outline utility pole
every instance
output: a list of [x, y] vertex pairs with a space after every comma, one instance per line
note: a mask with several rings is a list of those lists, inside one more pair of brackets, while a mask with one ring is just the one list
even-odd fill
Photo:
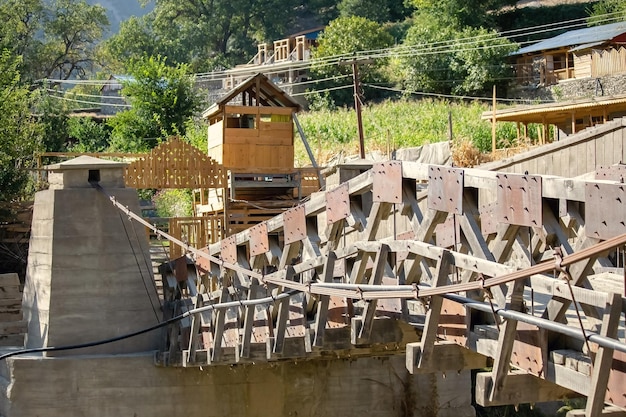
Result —
[[360, 59], [354, 58], [350, 60], [341, 60], [338, 64], [347, 65], [352, 65], [355, 109], [357, 117], [357, 127], [359, 139], [360, 158], [365, 160], [365, 151], [361, 109], [361, 101], [359, 97], [360, 83], [358, 69], [358, 64], [366, 64], [373, 63], [374, 59]]

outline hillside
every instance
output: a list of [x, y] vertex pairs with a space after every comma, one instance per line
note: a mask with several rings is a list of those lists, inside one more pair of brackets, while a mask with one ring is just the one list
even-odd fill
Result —
[[153, 9], [154, 5], [151, 1], [146, 7], [142, 7], [138, 0], [87, 0], [87, 3], [94, 5], [98, 4], [104, 7], [108, 12], [108, 16], [110, 23], [109, 36], [117, 32], [121, 22], [126, 20], [133, 16], [141, 16], [147, 13]]

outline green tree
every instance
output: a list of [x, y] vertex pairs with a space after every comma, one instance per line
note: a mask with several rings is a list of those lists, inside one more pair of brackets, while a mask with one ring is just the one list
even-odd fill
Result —
[[94, 47], [101, 40], [105, 29], [109, 24], [105, 8], [99, 5], [88, 5], [85, 0], [54, 0], [51, 4], [48, 17], [44, 23], [44, 44], [41, 58], [42, 62], [41, 74], [45, 78], [53, 78], [68, 79], [73, 76], [83, 77], [92, 70], [94, 63]]
[[133, 151], [139, 151], [154, 145], [160, 140], [173, 135], [185, 135], [188, 121], [199, 110], [201, 102], [198, 94], [194, 88], [193, 78], [188, 75], [188, 67], [182, 64], [172, 67], [166, 65], [166, 58], [158, 57], [145, 57], [131, 62], [128, 69], [132, 79], [123, 82], [122, 94], [128, 98], [132, 107], [128, 110], [118, 113], [110, 122], [112, 127], [111, 140], [112, 147], [118, 150]]
[[404, 42], [399, 48], [400, 57], [397, 61], [396, 81], [408, 90], [462, 95], [483, 93], [490, 90], [493, 84], [497, 84], [500, 89], [506, 87], [511, 71], [506, 62], [507, 55], [516, 49], [516, 45], [501, 37], [494, 31], [467, 27], [460, 29], [450, 22], [434, 20], [427, 15], [421, 14], [409, 31]]
[[69, 138], [72, 143], [68, 148], [69, 151], [76, 152], [103, 152], [108, 146], [110, 131], [106, 124], [97, 122], [87, 117], [71, 117], [68, 122], [68, 134]]
[[34, 92], [32, 98], [32, 111], [37, 117], [43, 131], [43, 138], [42, 142], [43, 150], [49, 152], [58, 152], [66, 150], [65, 146], [68, 138], [67, 130], [68, 126], [68, 109], [67, 102], [63, 100], [62, 93], [51, 88], [46, 83], [42, 87]]
[[18, 69], [22, 59], [13, 55], [6, 49], [0, 53], [0, 201], [11, 201], [25, 197], [29, 190], [27, 186], [29, 182], [28, 168], [33, 168], [35, 164], [35, 153], [41, 149], [41, 128], [31, 115], [30, 108], [30, 94], [28, 89], [20, 85], [20, 75]]
[[282, 37], [295, 20], [294, 10], [300, 4], [295, 0], [156, 0], [154, 10], [149, 14], [141, 18], [134, 18], [122, 24], [120, 32], [105, 43], [103, 54], [110, 58], [118, 57], [122, 59], [139, 58], [142, 54], [167, 56], [170, 65], [186, 63], [195, 72], [209, 71], [222, 66], [229, 66], [249, 59], [256, 51], [256, 44], [263, 41], [271, 41]]
[[85, 0], [55, 0], [51, 1], [35, 0], [0, 0], [0, 18], [3, 24], [0, 30], [0, 48], [6, 48], [16, 55], [23, 57], [22, 72], [24, 81], [45, 78], [57, 78], [66, 79], [77, 76], [83, 76], [91, 71], [95, 64], [94, 55], [94, 47], [101, 39], [108, 23], [105, 9], [101, 6], [87, 4]]
[[606, 15], [611, 13], [611, 17], [617, 19], [621, 18], [622, 19], [626, 18], [626, 0], [601, 0], [594, 4], [589, 11], [588, 25], [592, 26], [606, 24]]
[[22, 60], [27, 62], [34, 58], [41, 45], [41, 41], [36, 36], [42, 28], [42, 22], [45, 11], [44, 6], [41, 0], [0, 0], [0, 18], [2, 22], [0, 26], [0, 50], [7, 49], [16, 56], [23, 56]]
[[378, 23], [395, 22], [404, 20], [412, 14], [413, 8], [404, 2], [400, 2], [393, 0], [341, 0], [337, 7], [341, 17], [358, 16], [367, 18]]
[[[312, 67], [312, 73], [318, 79], [335, 78], [337, 81], [329, 81], [317, 88], [341, 86], [350, 82], [345, 79], [352, 73], [352, 67], [348, 65], [341, 65], [336, 62], [337, 58], [342, 56], [348, 59], [360, 52], [370, 51], [390, 47], [393, 43], [393, 38], [380, 24], [358, 16], [336, 18], [331, 22], [320, 37], [318, 46], [311, 52], [315, 62]], [[373, 62], [359, 67], [360, 79], [364, 82], [378, 82], [385, 81], [382, 69], [386, 63], [386, 59], [378, 59]], [[330, 93], [330, 98], [338, 105], [349, 104], [352, 100], [352, 92], [348, 90], [338, 90]]]
[[419, 14], [424, 13], [434, 20], [454, 21], [461, 27], [467, 26], [478, 27], [494, 27], [494, 19], [501, 10], [506, 6], [515, 6], [518, 0], [413, 0], [409, 0], [418, 11]]

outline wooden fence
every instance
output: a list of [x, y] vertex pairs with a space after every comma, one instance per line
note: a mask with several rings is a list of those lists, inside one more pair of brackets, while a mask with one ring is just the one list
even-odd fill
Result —
[[592, 77], [600, 77], [608, 75], [613, 75], [626, 72], [626, 48], [621, 47], [616, 49], [602, 50], [592, 50], [591, 65]]

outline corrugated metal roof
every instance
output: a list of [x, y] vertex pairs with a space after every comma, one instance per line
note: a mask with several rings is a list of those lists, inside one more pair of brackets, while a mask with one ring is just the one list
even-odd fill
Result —
[[549, 39], [537, 43], [523, 48], [512, 54], [512, 56], [520, 55], [528, 53], [561, 48], [566, 47], [574, 47], [586, 44], [596, 44], [611, 40], [616, 37], [626, 32], [626, 22], [619, 22], [611, 24], [591, 27], [570, 31]]
[[[549, 103], [531, 106], [521, 106], [513, 107], [496, 111], [496, 121], [530, 121], [534, 123], [542, 123], [542, 121], [547, 119], [548, 124], [551, 115], [583, 109], [599, 108], [617, 106], [621, 109], [626, 103], [626, 95], [617, 95], [616, 96], [589, 98], [591, 99], [583, 99], [568, 101], [557, 103]], [[480, 118], [483, 120], [491, 120], [493, 117], [493, 111], [485, 111]]]

